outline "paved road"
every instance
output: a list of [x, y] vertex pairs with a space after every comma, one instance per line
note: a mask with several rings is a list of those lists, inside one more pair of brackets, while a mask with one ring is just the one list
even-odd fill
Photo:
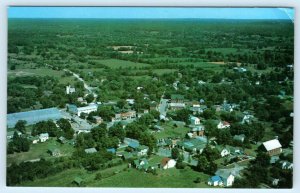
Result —
[[[88, 86], [88, 84], [83, 80], [85, 79], [83, 79], [77, 74], [73, 72], [68, 69], [63, 69], [63, 71], [71, 73], [72, 75], [80, 81], [83, 82], [84, 86], [84, 88], [89, 92], [87, 93], [92, 93], [94, 97], [94, 101], [96, 100], [97, 96], [97, 94], [93, 91], [93, 87]], [[44, 64], [48, 67], [53, 68], [53, 66], [48, 64]]]
[[166, 99], [161, 98], [160, 103], [158, 107], [158, 109], [160, 113], [160, 115], [166, 116], [167, 104], [168, 100]]
[[64, 71], [71, 73], [72, 73], [72, 75], [80, 81], [83, 82], [84, 86], [84, 87], [88, 92], [93, 94], [94, 98], [97, 98], [97, 94], [94, 92], [92, 87], [88, 86], [88, 84], [77, 74], [67, 69], [64, 69]]
[[98, 125], [94, 124], [91, 124], [87, 122], [87, 120], [82, 119], [79, 117], [75, 115], [72, 115], [67, 112], [66, 113], [66, 109], [65, 109], [61, 110], [61, 111], [63, 118], [70, 120], [72, 119], [73, 121], [71, 123], [72, 127], [75, 131], [84, 130], [89, 130]]

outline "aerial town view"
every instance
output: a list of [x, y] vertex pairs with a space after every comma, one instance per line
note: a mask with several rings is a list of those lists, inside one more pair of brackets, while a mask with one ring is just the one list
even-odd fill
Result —
[[100, 187], [191, 188], [293, 188], [293, 155], [294, 37], [293, 8], [211, 8], [73, 7], [10, 7], [8, 18], [7, 115], [7, 186], [36, 187]]

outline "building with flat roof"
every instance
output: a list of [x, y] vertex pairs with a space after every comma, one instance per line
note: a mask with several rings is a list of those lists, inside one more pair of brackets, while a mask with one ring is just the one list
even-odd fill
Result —
[[77, 110], [77, 115], [80, 116], [82, 112], [83, 113], [89, 114], [89, 113], [97, 111], [98, 107], [98, 105], [96, 104], [90, 104], [90, 105], [83, 107], [78, 107]]
[[57, 120], [63, 117], [60, 111], [56, 108], [46, 108], [48, 109], [43, 109], [30, 111], [24, 112], [15, 113], [7, 114], [7, 127], [9, 128], [13, 128], [18, 121], [22, 120], [26, 121], [27, 126], [28, 125], [31, 125], [42, 121], [53, 120]]

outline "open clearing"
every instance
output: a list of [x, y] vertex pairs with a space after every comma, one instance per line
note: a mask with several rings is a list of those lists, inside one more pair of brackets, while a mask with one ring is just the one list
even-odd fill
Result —
[[63, 77], [61, 76], [65, 73], [62, 71], [58, 71], [47, 68], [39, 68], [37, 69], [25, 69], [9, 70], [8, 72], [8, 76], [50, 76], [58, 79], [60, 83], [64, 84], [67, 83], [73, 83], [75, 82], [74, 77], [71, 76], [67, 77]]
[[[184, 169], [179, 170], [174, 168], [166, 170], [157, 169], [157, 176], [150, 173], [146, 173], [133, 168], [125, 169], [127, 165], [121, 165], [111, 168], [109, 168], [100, 172], [102, 176], [102, 180], [95, 180], [96, 172], [94, 173], [88, 172], [82, 169], [70, 169], [62, 172], [53, 176], [48, 177], [44, 179], [39, 179], [32, 182], [27, 182], [20, 185], [25, 186], [47, 186], [51, 187], [76, 186], [72, 182], [75, 177], [81, 177], [84, 181], [85, 186], [90, 187], [159, 187], [164, 188], [169, 187], [192, 188], [209, 188], [210, 186], [206, 185], [207, 180], [209, 176], [200, 172], [194, 171], [188, 167]], [[194, 183], [194, 180], [199, 176], [201, 183]]]
[[17, 163], [19, 163], [23, 161], [26, 161], [38, 159], [42, 157], [45, 158], [53, 158], [47, 151], [50, 146], [53, 146], [59, 149], [62, 156], [69, 156], [73, 153], [74, 149], [72, 145], [68, 144], [61, 144], [54, 139], [49, 139], [49, 140], [43, 143], [33, 144], [31, 144], [30, 150], [29, 152], [25, 152], [10, 154], [7, 155], [7, 164], [9, 165], [14, 162]]
[[114, 59], [109, 59], [105, 60], [100, 60], [96, 61], [107, 66], [114, 69], [119, 68], [136, 68], [145, 67], [149, 66], [149, 64], [134, 62], [122, 60]]

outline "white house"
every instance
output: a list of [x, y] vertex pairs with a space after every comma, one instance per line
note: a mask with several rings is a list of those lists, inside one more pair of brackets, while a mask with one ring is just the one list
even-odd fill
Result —
[[137, 147], [137, 152], [138, 150], [137, 155], [140, 156], [147, 155], [147, 153], [149, 149], [149, 147], [144, 145], [139, 145], [141, 146]]
[[283, 161], [282, 164], [282, 169], [291, 170], [293, 169], [293, 163], [291, 163], [287, 161]]
[[244, 115], [242, 122], [241, 121], [242, 124], [249, 123], [253, 120], [254, 116], [252, 115], [246, 114], [248, 115]]
[[70, 94], [75, 92], [75, 88], [70, 86], [69, 84], [66, 88], [66, 94]]
[[40, 142], [44, 142], [48, 140], [49, 138], [49, 134], [47, 133], [41, 133], [39, 136], [39, 138]]
[[233, 185], [235, 177], [232, 173], [228, 173], [224, 172], [225, 173], [221, 173], [218, 175], [222, 178], [223, 184], [225, 187], [229, 187]]
[[221, 157], [222, 157], [226, 156], [230, 154], [230, 150], [227, 148], [222, 148], [220, 152]]
[[183, 103], [170, 103], [169, 106], [172, 110], [180, 109], [184, 109], [185, 108], [185, 104]]
[[90, 105], [83, 107], [81, 107], [77, 108], [77, 115], [80, 116], [82, 112], [83, 113], [89, 114], [89, 113], [97, 111], [98, 105], [96, 104], [90, 104]]
[[129, 105], [133, 105], [135, 103], [135, 99], [126, 99], [126, 101]]
[[167, 169], [175, 167], [176, 163], [177, 162], [173, 159], [169, 158], [163, 158], [161, 162], [161, 166], [163, 169]]
[[190, 116], [190, 121], [191, 125], [200, 125], [200, 119], [199, 118], [194, 116]]
[[229, 128], [230, 127], [230, 123], [229, 123], [225, 121], [220, 121], [218, 125], [217, 126], [218, 130], [219, 129]]

